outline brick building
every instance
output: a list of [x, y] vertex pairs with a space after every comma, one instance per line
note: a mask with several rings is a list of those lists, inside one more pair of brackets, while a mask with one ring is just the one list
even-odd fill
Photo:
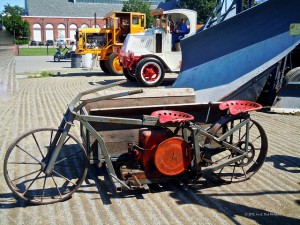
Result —
[[[96, 27], [104, 27], [105, 23], [103, 19], [108, 12], [115, 11], [121, 11], [123, 4], [123, 0], [50, 0], [52, 1], [44, 0], [25, 0], [25, 15], [21, 17], [30, 23], [31, 36], [30, 39], [38, 41], [55, 40], [68, 38], [73, 39], [77, 28], [84, 27], [95, 27], [95, 20], [96, 22]], [[154, 8], [162, 1], [160, 0], [144, 0], [147, 2]]]

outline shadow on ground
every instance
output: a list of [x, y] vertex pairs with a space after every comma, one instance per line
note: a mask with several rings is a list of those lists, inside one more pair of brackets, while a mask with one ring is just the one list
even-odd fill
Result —
[[[240, 224], [236, 217], [243, 217], [259, 224], [268, 224], [272, 222], [272, 224], [299, 224], [300, 220], [271, 212], [266, 209], [262, 209], [246, 206], [237, 202], [221, 199], [219, 197], [245, 197], [269, 195], [276, 197], [276, 195], [300, 194], [300, 191], [276, 191], [244, 192], [234, 192], [229, 193], [215, 192], [207, 194], [202, 194], [203, 189], [211, 188], [219, 185], [202, 179], [192, 184], [186, 184], [179, 182], [172, 182], [150, 185], [150, 191], [140, 190], [131, 191], [125, 190], [120, 193], [116, 192], [105, 169], [101, 168], [91, 167], [86, 178], [85, 182], [75, 193], [75, 195], [79, 193], [88, 198], [91, 194], [100, 196], [90, 198], [91, 201], [100, 201], [105, 205], [113, 204], [111, 200], [114, 199], [118, 199], [133, 198], [146, 201], [144, 195], [155, 193], [165, 192], [169, 193], [170, 198], [174, 198], [178, 205], [198, 205], [206, 208], [210, 208], [212, 212], [217, 212], [229, 219], [235, 224]], [[9, 193], [0, 193], [1, 204], [1, 208], [22, 208], [35, 206], [26, 203], [20, 200], [15, 200], [13, 194]], [[299, 200], [295, 201], [299, 206]]]

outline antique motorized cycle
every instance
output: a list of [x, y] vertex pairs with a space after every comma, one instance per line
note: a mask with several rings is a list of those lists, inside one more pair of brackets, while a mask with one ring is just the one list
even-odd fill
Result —
[[[266, 157], [268, 146], [267, 136], [262, 126], [251, 118], [249, 112], [260, 109], [261, 105], [252, 102], [235, 100], [208, 105], [205, 118], [218, 116], [213, 123], [200, 123], [198, 112], [200, 111], [197, 105], [183, 107], [194, 114], [178, 111], [181, 106], [172, 105], [163, 107], [154, 107], [154, 112], [136, 117], [117, 117], [112, 111], [106, 116], [88, 114], [84, 113], [85, 107], [90, 103], [125, 97], [143, 92], [143, 89], [125, 91], [112, 94], [106, 94], [94, 97], [87, 97], [92, 93], [116, 86], [124, 82], [121, 81], [104, 86], [97, 87], [80, 93], [69, 105], [58, 128], [43, 128], [32, 130], [18, 137], [8, 148], [4, 161], [4, 175], [9, 188], [20, 198], [33, 204], [45, 204], [63, 201], [69, 198], [80, 186], [85, 179], [92, 157], [96, 152], [96, 164], [105, 168], [116, 191], [142, 189], [149, 189], [149, 184], [167, 182], [172, 180], [185, 181], [197, 181], [200, 177], [211, 178], [217, 181], [227, 183], [244, 181], [248, 179], [260, 169]], [[121, 141], [126, 142], [127, 145], [120, 154], [115, 154], [110, 151], [108, 137], [116, 137], [120, 140], [116, 142], [118, 149], [122, 148]], [[69, 130], [77, 123], [80, 122], [83, 144]], [[105, 137], [105, 126], [114, 132]], [[218, 113], [210, 114], [215, 105], [219, 108]], [[117, 130], [117, 125], [123, 125], [127, 127]], [[94, 150], [91, 145], [97, 146]]]

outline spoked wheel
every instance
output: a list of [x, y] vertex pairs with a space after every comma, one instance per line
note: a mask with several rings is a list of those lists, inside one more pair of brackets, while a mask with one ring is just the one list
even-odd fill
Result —
[[[247, 152], [246, 157], [239, 161], [226, 166], [216, 171], [212, 175], [214, 180], [217, 179], [217, 181], [229, 183], [234, 182], [239, 182], [247, 180], [259, 170], [264, 162], [267, 154], [268, 144], [267, 137], [265, 132], [261, 125], [254, 120], [250, 119], [249, 129], [248, 136], [249, 143], [247, 149], [246, 146], [247, 135], [246, 130], [246, 126], [243, 126], [228, 137], [227, 137], [226, 141], [232, 145], [242, 150]], [[218, 146], [218, 144], [210, 141], [209, 139], [206, 139], [206, 143], [212, 144], [214, 148], [206, 150], [204, 157], [210, 164], [222, 163], [222, 161], [239, 155], [239, 153], [234, 153], [231, 149], [224, 147]], [[223, 119], [221, 123], [217, 123], [211, 130], [210, 132], [214, 135], [219, 137], [232, 128], [244, 120], [241, 116], [230, 116], [224, 119]]]
[[123, 69], [123, 73], [126, 78], [131, 81], [136, 81], [135, 70], [135, 68], [130, 69], [124, 68]]
[[137, 64], [136, 73], [136, 78], [139, 83], [143, 86], [148, 87], [155, 87], [159, 85], [163, 80], [165, 75], [164, 68], [161, 62], [158, 60], [154, 58], [144, 58]]
[[123, 68], [120, 63], [119, 58], [117, 54], [112, 53], [109, 57], [108, 64], [108, 68], [111, 75], [115, 75], [118, 76], [123, 74]]
[[55, 163], [53, 173], [47, 176], [44, 172], [48, 161], [49, 161], [48, 151], [55, 135], [58, 131], [57, 129], [47, 128], [42, 128], [33, 130], [24, 134], [15, 140], [10, 146], [5, 156], [4, 165], [4, 173], [5, 179], [10, 189], [19, 197], [34, 204], [46, 204], [58, 202], [68, 199], [81, 184], [85, 178], [89, 164], [86, 152], [82, 145], [73, 135], [69, 134], [67, 136]]

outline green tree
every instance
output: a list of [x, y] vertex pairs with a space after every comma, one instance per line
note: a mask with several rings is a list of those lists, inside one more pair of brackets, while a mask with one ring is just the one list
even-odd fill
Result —
[[[180, 8], [184, 8], [193, 10], [197, 11], [197, 17], [198, 23], [205, 23], [208, 19], [211, 13], [216, 6], [217, 2], [217, 0], [181, 0], [180, 3]], [[247, 9], [249, 6], [250, 3], [252, 6], [260, 3], [255, 2], [255, 0], [242, 0], [242, 4], [243, 10]]]
[[30, 29], [30, 25], [28, 21], [24, 20], [22, 20], [21, 15], [25, 14], [24, 13], [24, 9], [18, 6], [10, 6], [9, 4], [5, 5], [5, 9], [4, 12], [10, 16], [7, 16], [3, 17], [3, 21], [4, 25], [9, 32], [13, 34], [15, 38], [24, 37], [30, 37], [31, 34]]
[[3, 12], [11, 14], [23, 15], [25, 11], [24, 9], [18, 6], [12, 6], [9, 4], [8, 4], [4, 6], [4, 11], [1, 13], [5, 13]]
[[147, 3], [141, 0], [128, 0], [130, 1], [125, 1], [123, 2], [123, 6], [122, 11], [127, 12], [136, 12], [145, 13], [146, 15], [146, 26], [149, 27], [153, 24], [154, 18], [150, 17], [150, 13], [151, 9], [150, 4]]
[[215, 8], [217, 0], [181, 0], [180, 3], [180, 8], [185, 9], [189, 9], [193, 10], [197, 12], [197, 19], [198, 23], [205, 23], [209, 17], [213, 9]]

